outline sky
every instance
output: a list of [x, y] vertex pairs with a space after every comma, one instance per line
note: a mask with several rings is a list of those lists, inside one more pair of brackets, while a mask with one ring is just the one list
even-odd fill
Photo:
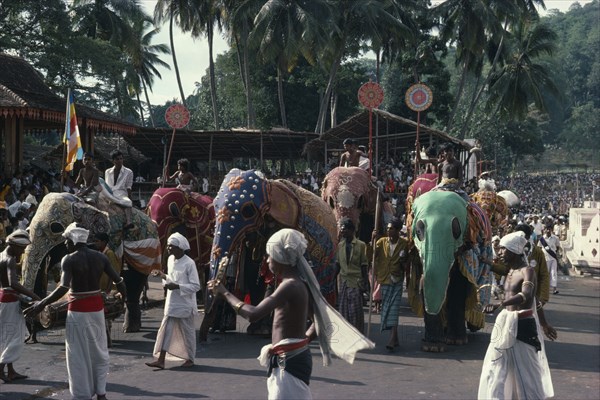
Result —
[[[193, 40], [189, 34], [184, 34], [175, 26], [174, 44], [184, 92], [186, 96], [192, 93], [195, 88], [195, 82], [199, 82], [201, 77], [205, 75], [208, 67], [208, 47], [207, 40], [203, 37]], [[162, 79], [155, 79], [153, 90], [149, 95], [152, 104], [158, 105], [180, 97], [171, 56], [164, 54], [161, 58], [171, 66], [171, 70], [159, 68]], [[561, 0], [545, 0], [546, 10], [555, 9], [566, 12], [575, 1]], [[229, 48], [225, 39], [217, 35], [214, 40], [214, 59], [219, 54], [226, 52]], [[160, 33], [156, 35], [154, 44], [164, 43], [169, 46], [169, 31], [168, 22], [161, 29]], [[139, 0], [146, 12], [152, 15], [157, 0]], [[582, 6], [593, 0], [580, 0], [579, 2]], [[544, 10], [540, 10], [541, 15], [545, 14]], [[433, 1], [434, 4], [442, 1]]]

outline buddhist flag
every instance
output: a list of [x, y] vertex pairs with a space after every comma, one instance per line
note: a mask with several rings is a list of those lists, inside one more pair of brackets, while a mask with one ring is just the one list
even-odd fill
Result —
[[65, 171], [72, 171], [76, 160], [81, 160], [83, 157], [83, 151], [78, 127], [73, 95], [69, 89], [67, 97], [66, 112], [66, 119], [64, 141], [67, 147], [66, 152], [66, 162]]

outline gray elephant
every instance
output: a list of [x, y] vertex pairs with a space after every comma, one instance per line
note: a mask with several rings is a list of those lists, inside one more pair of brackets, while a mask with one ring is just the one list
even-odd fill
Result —
[[[312, 264], [314, 273], [320, 284], [323, 295], [331, 302], [335, 301], [334, 283], [335, 279], [335, 269], [332, 260], [335, 255], [337, 243], [337, 234], [335, 218], [328, 205], [312, 193], [286, 180], [267, 180], [261, 172], [253, 170], [245, 171], [233, 169], [225, 177], [214, 202], [216, 219], [215, 232], [211, 255], [211, 277], [214, 278], [223, 260], [234, 256], [248, 237], [253, 235], [264, 239], [260, 250], [264, 254], [265, 240], [281, 228], [295, 228], [304, 234], [308, 242], [306, 257]], [[207, 300], [209, 311], [203, 321], [200, 333], [200, 340], [205, 340], [210, 326], [213, 322], [215, 307], [211, 307], [211, 299]]]
[[60, 262], [66, 251], [62, 234], [67, 226], [75, 221], [91, 231], [91, 236], [102, 231], [110, 236], [109, 246], [119, 258], [123, 258], [126, 268], [122, 273], [128, 290], [128, 298], [124, 329], [128, 331], [138, 331], [141, 324], [141, 313], [139, 309], [139, 298], [146, 278], [152, 269], [159, 269], [161, 265], [161, 249], [156, 226], [148, 216], [141, 211], [133, 209], [132, 220], [136, 226], [135, 230], [123, 231], [124, 213], [120, 207], [114, 206], [105, 211], [99, 209], [68, 193], [50, 193], [43, 198], [29, 228], [32, 243], [25, 251], [23, 265], [23, 275], [24, 285], [43, 297], [47, 288], [47, 277], [48, 269]]

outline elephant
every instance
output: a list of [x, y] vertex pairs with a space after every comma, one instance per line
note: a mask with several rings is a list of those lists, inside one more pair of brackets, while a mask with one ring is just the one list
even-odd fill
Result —
[[[332, 262], [336, 252], [337, 242], [336, 222], [333, 214], [326, 203], [314, 194], [286, 180], [267, 180], [260, 171], [232, 169], [225, 177], [214, 202], [216, 218], [213, 243], [210, 260], [211, 278], [215, 278], [220, 265], [240, 252], [240, 248], [249, 237], [259, 238], [262, 245], [256, 249], [264, 255], [266, 240], [274, 233], [282, 228], [293, 228], [303, 233], [309, 242], [305, 256], [313, 266], [313, 271], [321, 286], [321, 292], [331, 302], [335, 301], [334, 287], [335, 277], [335, 267]], [[211, 307], [212, 302], [208, 299], [207, 314], [204, 319], [200, 331], [200, 341], [205, 340], [209, 329], [214, 320], [216, 307]]]
[[377, 188], [372, 184], [371, 177], [368, 172], [361, 168], [357, 167], [336, 167], [326, 175], [322, 185], [321, 197], [333, 210], [335, 218], [338, 222], [343, 218], [348, 218], [352, 220], [356, 228], [357, 236], [363, 241], [369, 243], [371, 239], [371, 233], [375, 225], [375, 213], [377, 201]]
[[[148, 203], [146, 210], [147, 215], [156, 223], [159, 237], [163, 251], [163, 265], [166, 265], [166, 243], [168, 238], [172, 233], [179, 232], [187, 238], [190, 244], [189, 256], [195, 261], [197, 266], [201, 267], [209, 263], [214, 229], [215, 215], [212, 197], [193, 192], [189, 193], [177, 188], [159, 188], [152, 195]], [[201, 280], [204, 274], [200, 273]]]
[[483, 307], [490, 302], [491, 266], [482, 260], [491, 260], [491, 226], [486, 214], [476, 203], [468, 202], [455, 192], [433, 189], [417, 197], [412, 204], [412, 217], [411, 238], [418, 253], [418, 259], [413, 260], [413, 271], [409, 291], [409, 298], [419, 313], [424, 311], [425, 335], [421, 349], [425, 351], [441, 352], [446, 350], [445, 344], [461, 345], [468, 343], [465, 321], [471, 330], [482, 329], [485, 323]]
[[77, 222], [90, 231], [90, 236], [100, 232], [108, 233], [110, 240], [108, 245], [118, 257], [124, 259], [124, 267], [122, 273], [128, 292], [127, 306], [124, 327], [124, 331], [138, 331], [141, 325], [141, 312], [139, 308], [139, 298], [147, 276], [152, 269], [161, 268], [161, 250], [156, 226], [143, 211], [132, 209], [132, 222], [136, 225], [135, 229], [126, 231], [122, 229], [125, 220], [124, 211], [116, 205], [108, 206], [104, 211], [83, 201], [78, 197], [68, 193], [49, 193], [43, 198], [30, 224], [29, 229], [32, 243], [26, 248], [23, 261], [23, 276], [24, 286], [33, 289], [37, 294], [46, 295], [46, 277], [49, 268], [57, 264], [66, 253], [65, 240], [62, 235], [66, 227], [73, 222]]

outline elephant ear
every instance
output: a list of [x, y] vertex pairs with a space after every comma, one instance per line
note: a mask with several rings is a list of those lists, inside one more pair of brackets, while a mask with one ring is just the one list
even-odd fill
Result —
[[281, 224], [288, 227], [298, 227], [301, 206], [297, 196], [281, 182], [277, 181], [270, 181], [269, 196], [270, 209], [267, 213], [276, 221]]

